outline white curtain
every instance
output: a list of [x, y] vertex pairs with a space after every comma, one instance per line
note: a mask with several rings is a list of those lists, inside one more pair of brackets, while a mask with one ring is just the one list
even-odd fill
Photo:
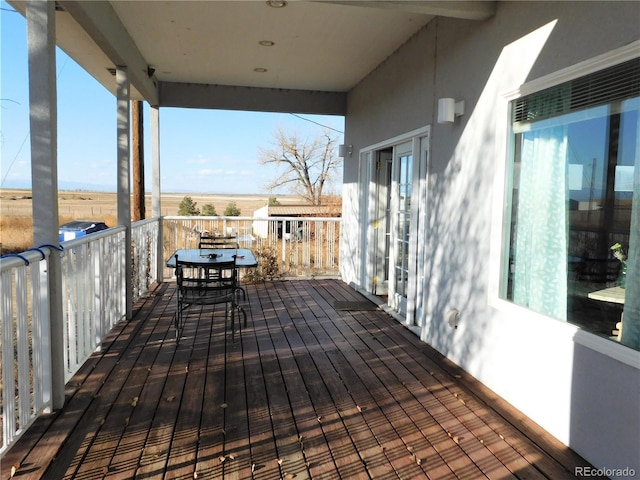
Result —
[[628, 265], [624, 311], [624, 315], [622, 335], [622, 343], [634, 349], [640, 349], [640, 97], [624, 103], [625, 111], [631, 111], [635, 116], [635, 152], [631, 225], [627, 265]]
[[537, 312], [566, 321], [567, 315], [567, 243], [568, 233], [567, 210], [568, 192], [566, 187], [567, 151], [567, 127], [560, 125], [526, 131], [522, 135], [522, 146], [520, 176], [518, 192], [517, 223], [515, 227], [514, 272], [514, 301]]

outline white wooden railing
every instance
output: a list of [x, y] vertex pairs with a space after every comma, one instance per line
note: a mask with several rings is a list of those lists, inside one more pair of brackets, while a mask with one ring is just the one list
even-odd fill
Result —
[[158, 250], [161, 232], [161, 222], [159, 218], [144, 220], [132, 224], [132, 274], [133, 302], [135, 302], [147, 292], [152, 283], [157, 282], [162, 282], [162, 270], [159, 266], [158, 255], [163, 255]]
[[44, 247], [37, 251], [28, 251], [16, 256], [1, 258], [0, 263], [0, 295], [3, 299], [0, 311], [1, 319], [0, 347], [2, 363], [0, 389], [2, 393], [2, 443], [0, 452], [5, 450], [44, 410], [50, 407], [51, 399], [49, 332], [47, 259], [52, 253], [51, 247]]
[[[2, 363], [0, 374], [2, 440], [0, 454], [4, 453], [40, 414], [51, 408], [52, 391], [48, 263], [51, 255], [60, 255], [62, 286], [64, 335], [64, 381], [68, 381], [92, 353], [100, 348], [101, 343], [113, 326], [126, 317], [125, 246], [125, 227], [118, 227], [64, 242], [59, 251], [57, 246], [46, 246], [0, 259], [0, 324], [0, 356]], [[152, 283], [160, 281], [157, 258], [160, 220], [152, 219], [134, 223], [131, 230], [133, 266], [131, 283], [134, 301], [146, 293]]]
[[86, 360], [100, 345], [103, 338], [117, 322], [126, 316], [124, 260], [125, 256], [125, 227], [119, 227], [63, 242], [64, 249], [61, 261], [63, 292], [63, 316], [66, 329], [64, 337], [65, 369], [65, 382], [69, 380]]
[[[275, 261], [275, 271], [273, 277], [282, 278], [315, 277], [337, 277], [339, 273], [339, 240], [341, 219], [336, 217], [322, 218], [290, 217], [234, 217], [168, 216], [164, 219], [164, 251], [167, 256], [179, 248], [197, 248], [199, 238], [202, 233], [236, 236], [241, 247], [253, 249], [260, 263], [264, 263], [268, 257]], [[173, 273], [165, 269], [165, 277], [170, 277]]]

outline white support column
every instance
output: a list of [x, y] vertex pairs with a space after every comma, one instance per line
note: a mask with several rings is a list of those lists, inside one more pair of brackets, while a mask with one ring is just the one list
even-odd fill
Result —
[[159, 119], [159, 107], [155, 106], [150, 106], [151, 136], [152, 168], [152, 217], [159, 217], [162, 215], [161, 210], [160, 158]]
[[[160, 121], [159, 116], [159, 107], [151, 105], [150, 109], [151, 131], [152, 172], [152, 218], [159, 218], [162, 216], [161, 205], [161, 176], [160, 153], [159, 125]], [[163, 236], [163, 223], [160, 219], [158, 233], [157, 269], [159, 277], [159, 281], [163, 281], [162, 274], [164, 267]]]
[[[58, 200], [57, 177], [57, 101], [56, 78], [55, 27], [55, 2], [29, 0], [26, 6], [30, 104], [30, 122], [32, 186], [33, 238], [35, 247], [47, 244], [58, 245]], [[65, 400], [64, 381], [64, 333], [65, 323], [63, 318], [61, 261], [57, 251], [53, 251], [50, 256], [48, 270], [50, 340], [51, 350], [51, 368], [52, 408], [56, 410], [62, 408]]]
[[125, 288], [126, 316], [127, 320], [131, 319], [133, 303], [132, 289], [131, 240], [131, 228], [130, 151], [131, 137], [130, 102], [130, 87], [127, 66], [117, 66], [116, 71], [117, 95], [117, 207], [118, 225], [126, 227], [125, 236], [125, 255], [123, 259], [125, 275]]

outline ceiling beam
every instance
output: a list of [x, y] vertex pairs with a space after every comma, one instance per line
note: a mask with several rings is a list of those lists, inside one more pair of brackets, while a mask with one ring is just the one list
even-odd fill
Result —
[[473, 20], [485, 20], [492, 17], [495, 13], [496, 7], [496, 1], [459, 0], [453, 1], [416, 1], [394, 0], [327, 0], [322, 3], [336, 4], [372, 8], [391, 9], [420, 14], [448, 17]]
[[127, 66], [131, 84], [150, 105], [158, 105], [158, 90], [155, 82], [149, 75], [149, 66], [108, 1], [80, 1], [58, 0], [58, 4], [76, 21], [98, 46], [115, 66]]
[[290, 113], [336, 115], [346, 115], [347, 95], [342, 92], [331, 92], [303, 90], [264, 88], [202, 84], [166, 82], [160, 82], [160, 107], [206, 108], [213, 109]]

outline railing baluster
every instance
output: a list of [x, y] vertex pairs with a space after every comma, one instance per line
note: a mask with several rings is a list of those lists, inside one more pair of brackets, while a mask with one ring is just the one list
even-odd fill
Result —
[[92, 287], [92, 303], [91, 308], [93, 321], [91, 321], [91, 333], [90, 337], [92, 345], [99, 345], [103, 336], [108, 330], [103, 329], [103, 313], [101, 305], [101, 301], [105, 292], [102, 286], [102, 280], [100, 274], [100, 267], [103, 261], [104, 239], [100, 239], [92, 248], [92, 258], [90, 259], [91, 269], [89, 281]]
[[3, 409], [2, 411], [3, 431], [3, 447], [5, 448], [11, 443], [15, 436], [16, 428], [16, 421], [14, 397], [15, 386], [14, 361], [14, 345], [13, 340], [14, 324], [13, 303], [12, 299], [15, 288], [13, 277], [17, 272], [14, 270], [2, 271], [3, 298], [2, 307], [2, 388]]
[[29, 304], [28, 295], [28, 286], [27, 277], [28, 269], [24, 267], [17, 270], [16, 289], [16, 304], [17, 308], [16, 337], [18, 381], [18, 399], [17, 397], [18, 419], [17, 426], [18, 430], [23, 429], [30, 416], [30, 400], [31, 392], [29, 350], [29, 322], [27, 309]]
[[38, 347], [44, 344], [48, 345], [50, 337], [48, 307], [48, 282], [46, 262], [43, 260], [31, 263], [32, 295], [32, 331], [33, 365], [34, 412], [39, 412], [48, 405], [51, 400], [51, 379], [47, 373], [51, 369], [50, 356], [45, 353], [49, 350]]

